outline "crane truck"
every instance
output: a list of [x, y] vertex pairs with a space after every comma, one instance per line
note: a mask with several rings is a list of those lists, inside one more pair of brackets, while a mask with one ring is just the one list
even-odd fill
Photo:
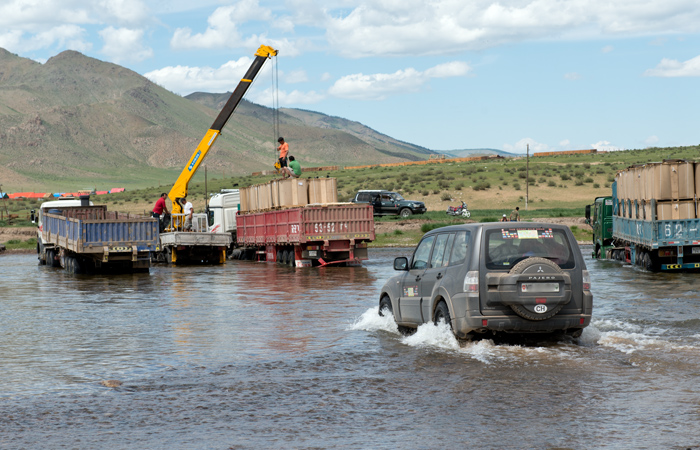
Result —
[[168, 197], [172, 203], [172, 220], [167, 225], [165, 232], [160, 234], [160, 244], [158, 250], [154, 253], [156, 261], [176, 264], [201, 262], [208, 263], [220, 264], [225, 262], [228, 249], [232, 242], [230, 233], [217, 233], [206, 230], [190, 232], [183, 231], [184, 221], [182, 200], [187, 196], [188, 184], [222, 131], [224, 127], [266, 61], [277, 55], [277, 50], [265, 45], [261, 45], [255, 54], [255, 58], [248, 70], [197, 147], [169, 192]]

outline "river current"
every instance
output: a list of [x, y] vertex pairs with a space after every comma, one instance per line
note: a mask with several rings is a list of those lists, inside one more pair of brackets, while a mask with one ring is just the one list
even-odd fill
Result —
[[[81, 276], [37, 265], [36, 255], [7, 255], [0, 257], [0, 290], [3, 301], [0, 325], [0, 449], [234, 449], [265, 448], [430, 449], [439, 448], [532, 449], [700, 449], [700, 274], [654, 274], [616, 263], [587, 260], [594, 297], [594, 319], [578, 341], [499, 343], [488, 340], [459, 344], [444, 326], [424, 325], [410, 337], [399, 334], [393, 321], [377, 316], [378, 290], [393, 272], [392, 258], [409, 254], [411, 249], [377, 249], [362, 267], [297, 269], [262, 263], [231, 261], [221, 266], [174, 267], [156, 266], [147, 275]], [[119, 380], [118, 387], [105, 387], [105, 380]]]

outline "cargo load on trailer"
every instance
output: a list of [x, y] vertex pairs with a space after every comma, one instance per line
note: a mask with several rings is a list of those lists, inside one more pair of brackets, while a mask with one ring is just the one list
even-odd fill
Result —
[[106, 205], [93, 205], [87, 196], [79, 200], [59, 200], [42, 203], [35, 220], [38, 227], [37, 251], [40, 264], [55, 267], [62, 267], [72, 273], [115, 273], [148, 271], [150, 267], [150, 253], [157, 248], [159, 236], [157, 219], [107, 211]]
[[612, 196], [596, 198], [594, 204], [586, 206], [586, 219], [593, 229], [594, 258], [604, 258], [628, 262], [655, 271], [700, 269], [700, 219], [698, 208], [698, 197], [700, 193], [700, 163], [683, 160], [664, 160], [663, 162], [632, 166], [617, 173], [612, 188]]
[[[230, 258], [274, 262], [300, 267], [323, 266], [331, 264], [357, 265], [368, 258], [367, 243], [375, 239], [373, 212], [370, 204], [337, 203], [337, 180], [333, 178], [315, 178], [309, 179], [289, 178], [221, 193], [214, 196], [210, 202], [210, 230], [223, 233], [232, 233], [234, 240]], [[235, 224], [230, 219], [235, 217]]]

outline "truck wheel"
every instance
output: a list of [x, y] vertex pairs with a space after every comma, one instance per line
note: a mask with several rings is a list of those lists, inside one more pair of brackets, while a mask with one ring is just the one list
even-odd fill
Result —
[[289, 250], [288, 253], [287, 264], [291, 267], [295, 267], [295, 252], [292, 248], [292, 250]]
[[403, 218], [407, 218], [411, 216], [413, 214], [411, 209], [407, 208], [404, 208], [400, 210], [400, 216]]
[[448, 307], [444, 301], [440, 301], [437, 306], [434, 313], [434, 324], [437, 325], [441, 321], [443, 321], [452, 329], [451, 319]]

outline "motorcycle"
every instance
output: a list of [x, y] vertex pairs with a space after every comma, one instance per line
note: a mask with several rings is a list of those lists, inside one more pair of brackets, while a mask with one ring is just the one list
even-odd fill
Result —
[[462, 216], [466, 218], [468, 218], [471, 216], [471, 212], [469, 211], [466, 203], [462, 201], [460, 206], [455, 207], [451, 206], [449, 206], [446, 212], [446, 214], [454, 216]]

